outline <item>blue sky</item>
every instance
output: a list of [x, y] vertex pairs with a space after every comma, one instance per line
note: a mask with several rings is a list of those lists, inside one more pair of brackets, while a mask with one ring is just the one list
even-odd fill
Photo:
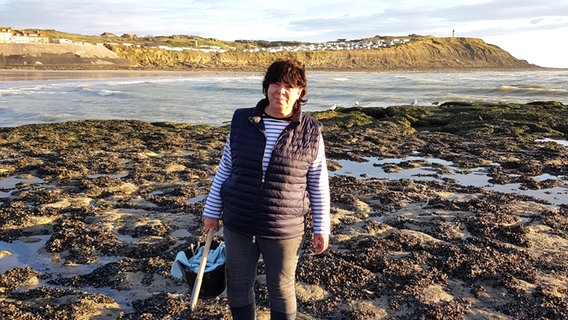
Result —
[[565, 51], [568, 47], [568, 0], [497, 0], [434, 0], [428, 1], [406, 0], [352, 1], [316, 0], [263, 1], [195, 0], [149, 1], [139, 0], [114, 1], [106, 0], [90, 1], [36, 0], [0, 0], [0, 26], [47, 29], [90, 35], [99, 35], [104, 32], [111, 32], [116, 34], [133, 33], [141, 36], [183, 34], [207, 37], [230, 41], [241, 39], [265, 40], [332, 41], [340, 38], [355, 39], [370, 37], [377, 35], [400, 36], [414, 34], [447, 37], [455, 30], [455, 36], [480, 38], [509, 52], [516, 57], [541, 66], [568, 68], [568, 60]]

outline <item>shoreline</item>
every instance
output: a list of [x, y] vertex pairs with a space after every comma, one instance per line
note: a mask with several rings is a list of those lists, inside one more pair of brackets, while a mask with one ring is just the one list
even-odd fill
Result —
[[[237, 77], [262, 75], [264, 71], [237, 70], [155, 70], [133, 69], [53, 69], [21, 68], [4, 68], [0, 67], [0, 82], [7, 81], [55, 80], [68, 79], [107, 78], [130, 77], [165, 77], [178, 76], [182, 77], [193, 76], [216, 76], [229, 77], [233, 76]], [[475, 69], [442, 69], [420, 70], [405, 69], [393, 70], [307, 70], [308, 73], [316, 74], [335, 73], [445, 73], [462, 73], [485, 72], [533, 72], [568, 71], [568, 69], [554, 68], [534, 68], [524, 69], [491, 68], [489, 69], [481, 68]]]
[[174, 71], [152, 70], [48, 70], [26, 69], [0, 69], [0, 81], [17, 81], [40, 80], [76, 79], [97, 78], [133, 77], [144, 77], [198, 76], [211, 76], [215, 75], [222, 76], [243, 76], [253, 74], [256, 72], [240, 71], [231, 72], [225, 71]]

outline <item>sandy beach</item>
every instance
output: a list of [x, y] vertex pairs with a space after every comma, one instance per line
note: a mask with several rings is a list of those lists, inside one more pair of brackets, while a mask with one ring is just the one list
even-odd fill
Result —
[[0, 69], [0, 81], [16, 81], [39, 80], [68, 79], [100, 78], [131, 77], [162, 77], [181, 76], [222, 76], [226, 77], [235, 76], [240, 77], [255, 74], [254, 72], [238, 71], [209, 71], [205, 70], [193, 71], [174, 70], [170, 71], [150, 70], [75, 70], [69, 69], [55, 70], [29, 69], [15, 68], [13, 69]]
[[[324, 124], [332, 197], [332, 233], [330, 250], [321, 255], [314, 255], [309, 241], [305, 241], [297, 272], [298, 319], [568, 319], [568, 147], [562, 144], [568, 134], [568, 105], [541, 102], [527, 105], [493, 105], [447, 104], [434, 108], [408, 107], [339, 109], [315, 114]], [[181, 124], [90, 120], [0, 128], [0, 319], [230, 319], [225, 295], [199, 300], [195, 312], [189, 312], [190, 287], [169, 273], [175, 254], [202, 239], [201, 211], [227, 135], [227, 127], [193, 126]], [[347, 163], [354, 165], [371, 161], [375, 169], [390, 173], [421, 170], [409, 179], [374, 178], [371, 171], [338, 174]], [[487, 185], [512, 186], [526, 193], [505, 192], [460, 183], [456, 176], [479, 177], [482, 173], [488, 177]], [[268, 319], [268, 302], [261, 261], [256, 289], [259, 319]], [[381, 164], [380, 159], [408, 159]]]

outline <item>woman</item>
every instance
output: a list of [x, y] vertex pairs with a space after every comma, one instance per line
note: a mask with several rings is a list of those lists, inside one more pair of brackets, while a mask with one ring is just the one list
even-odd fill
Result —
[[234, 112], [228, 139], [204, 209], [204, 231], [219, 229], [222, 220], [227, 259], [227, 290], [228, 302], [234, 319], [255, 319], [255, 306], [254, 285], [258, 260], [261, 253], [266, 267], [266, 279], [269, 295], [271, 319], [296, 319], [295, 273], [305, 226], [305, 218], [311, 205], [313, 222], [313, 245], [317, 254], [324, 252], [329, 245], [330, 221], [329, 215], [330, 203], [328, 174], [320, 123], [301, 111], [301, 106], [306, 103], [307, 83], [304, 66], [295, 59], [277, 60], [268, 67], [262, 85], [264, 97], [254, 108], [239, 109]]

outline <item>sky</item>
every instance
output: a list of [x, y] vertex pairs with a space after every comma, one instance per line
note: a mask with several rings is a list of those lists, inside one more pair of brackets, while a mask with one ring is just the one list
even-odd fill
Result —
[[441, 37], [469, 37], [478, 38], [504, 49], [517, 58], [544, 67], [568, 68], [568, 0], [449, 0], [353, 0], [349, 1], [319, 0], [258, 1], [254, 0], [181, 0], [159, 1], [135, 0], [116, 1], [106, 0], [0, 0], [0, 26], [45, 29], [88, 35], [99, 35], [107, 31], [118, 35], [127, 34], [163, 36], [178, 34], [192, 35], [228, 41], [245, 39], [274, 41], [281, 40], [317, 42], [333, 41], [339, 39], [352, 40], [377, 36], [405, 36], [413, 34]]

